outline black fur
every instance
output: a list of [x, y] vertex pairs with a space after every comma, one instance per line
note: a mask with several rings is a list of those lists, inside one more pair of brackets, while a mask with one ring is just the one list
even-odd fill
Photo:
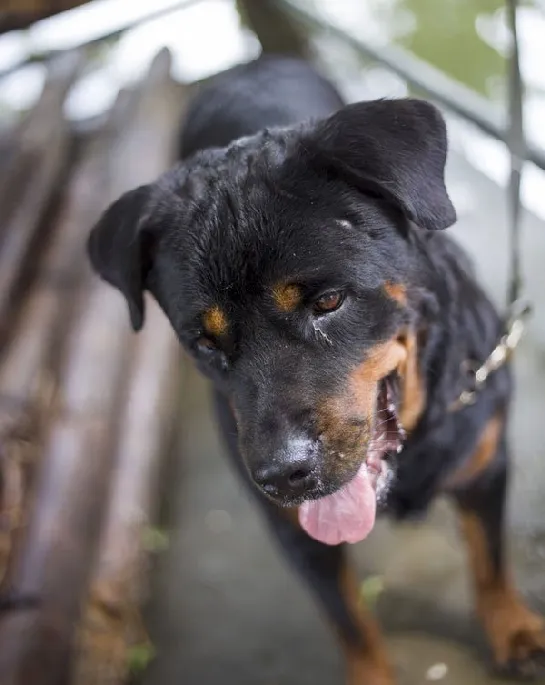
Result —
[[[335, 490], [355, 472], [329, 460], [317, 438], [317, 409], [324, 400], [342, 394], [350, 374], [374, 347], [408, 326], [418, 334], [420, 366], [427, 399], [423, 414], [404, 447], [387, 503], [387, 511], [401, 517], [422, 513], [447, 479], [472, 453], [488, 419], [507, 409], [512, 385], [507, 367], [493, 375], [474, 406], [452, 414], [449, 407], [466, 385], [460, 366], [465, 359], [483, 361], [498, 342], [502, 324], [477, 282], [465, 255], [442, 231], [456, 220], [444, 183], [447, 142], [444, 120], [432, 104], [416, 100], [365, 102], [344, 106], [334, 88], [308, 65], [291, 59], [264, 58], [220, 76], [198, 94], [187, 119], [181, 146], [185, 159], [155, 182], [126, 194], [107, 210], [90, 236], [89, 251], [95, 270], [127, 296], [132, 324], [137, 331], [144, 323], [143, 290], [148, 289], [163, 308], [179, 338], [216, 387], [219, 422], [236, 465], [249, 483], [269, 464], [299, 459], [294, 444], [300, 445], [320, 477], [303, 495], [314, 498]], [[349, 639], [357, 628], [343, 603], [338, 576], [343, 552], [309, 540], [283, 518], [280, 509], [255, 490], [279, 541], [314, 588], [339, 630]], [[502, 513], [504, 496], [503, 488], [489, 489], [485, 504], [474, 487], [454, 495], [484, 519], [493, 547], [498, 549], [501, 526], [486, 511]], [[226, 335], [202, 347], [202, 312], [217, 305], [229, 321]], [[276, 283], [298, 283], [302, 300], [293, 312], [279, 312], [269, 294]], [[311, 305], [324, 292], [342, 289], [346, 298], [340, 310], [317, 319]], [[405, 286], [408, 300], [403, 307], [387, 296], [383, 287], [389, 282]], [[503, 472], [507, 449], [502, 445], [494, 471]], [[281, 504], [297, 504], [301, 497], [286, 497]]]

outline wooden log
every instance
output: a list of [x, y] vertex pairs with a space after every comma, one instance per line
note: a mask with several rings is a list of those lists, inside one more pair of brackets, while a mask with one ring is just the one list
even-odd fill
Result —
[[110, 495], [110, 503], [86, 611], [79, 638], [79, 647], [73, 681], [73, 685], [119, 685], [125, 681], [129, 670], [129, 649], [141, 645], [147, 639], [139, 615], [139, 607], [144, 598], [146, 570], [144, 542], [145, 529], [153, 523], [163, 456], [170, 445], [177, 409], [182, 364], [179, 345], [167, 320], [153, 300], [146, 302], [148, 320], [133, 361], [133, 372], [127, 395], [128, 399], [121, 421], [120, 438], [117, 447], [116, 465]]
[[[110, 499], [88, 601], [79, 636], [79, 648], [74, 667], [73, 685], [118, 685], [124, 681], [129, 667], [128, 649], [143, 639], [139, 608], [143, 597], [145, 581], [145, 552], [143, 548], [144, 532], [153, 519], [163, 459], [175, 425], [182, 364], [180, 346], [168, 321], [155, 302], [148, 296], [146, 326], [137, 341], [116, 449], [115, 468], [110, 494]], [[148, 82], [149, 98], [138, 111], [143, 122], [151, 122], [166, 133], [160, 146], [150, 140], [150, 153], [154, 153], [157, 170], [174, 153], [180, 113], [180, 95], [165, 76], [164, 57], [160, 56], [152, 67]], [[153, 105], [149, 111], [147, 102]]]
[[0, 33], [27, 28], [35, 22], [76, 7], [85, 3], [88, 0], [34, 0], [24, 8], [24, 2], [21, 9], [17, 8], [17, 3], [5, 3], [9, 9], [0, 10]]
[[[141, 25], [154, 21], [170, 14], [189, 7], [202, 1], [200, 0], [179, 0], [179, 2], [163, 7], [153, 8], [148, 13], [126, 21], [120, 26], [103, 32], [78, 42], [75, 48], [92, 48], [104, 43], [115, 41], [125, 33]], [[47, 48], [28, 53], [20, 59], [13, 62], [4, 69], [0, 69], [0, 80], [29, 64], [42, 63], [47, 62], [65, 52], [66, 48], [56, 49]]]
[[3, 127], [0, 133], [0, 187], [3, 180], [7, 178], [6, 175], [15, 153], [14, 127], [12, 125], [8, 125]]
[[[25, 468], [34, 458], [36, 462], [30, 464], [32, 473], [38, 468], [38, 452], [42, 448], [40, 427], [35, 424], [49, 409], [43, 390], [44, 381], [50, 379], [51, 362], [60, 339], [57, 334], [64, 326], [70, 307], [64, 292], [68, 287], [74, 296], [78, 291], [78, 278], [90, 276], [83, 248], [86, 238], [83, 228], [98, 218], [104, 183], [111, 161], [111, 135], [126, 125], [127, 101], [124, 95], [114, 110], [109, 127], [92, 143], [74, 173], [66, 199], [59, 214], [55, 234], [38, 272], [38, 276], [26, 300], [10, 345], [0, 370], [0, 408], [3, 431], [0, 437], [3, 472], [10, 475], [9, 479], [3, 478], [5, 504], [10, 503], [9, 516], [2, 516], [4, 552], [11, 552], [7, 577], [2, 585], [3, 597], [24, 599], [28, 597], [19, 574], [22, 559], [32, 544], [25, 536], [25, 512], [29, 507], [29, 491]], [[7, 660], [17, 654], [9, 652], [17, 641], [17, 627], [0, 623], [0, 632], [6, 629], [9, 639], [6, 643], [0, 639], [0, 669], [9, 667]], [[24, 639], [30, 639], [31, 621], [19, 627], [24, 631]], [[12, 550], [14, 537], [19, 544]], [[27, 438], [21, 443], [21, 435]], [[16, 680], [18, 675], [10, 674]]]
[[[126, 93], [119, 98], [104, 128], [87, 143], [68, 183], [64, 199], [54, 220], [51, 238], [27, 295], [24, 299], [0, 368], [0, 582], [6, 573], [7, 558], [13, 544], [23, 529], [25, 504], [28, 495], [30, 478], [34, 470], [54, 391], [54, 377], [63, 333], [70, 319], [70, 312], [77, 300], [77, 292], [88, 282], [90, 275], [84, 248], [87, 234], [81, 229], [95, 221], [99, 213], [99, 200], [107, 190], [106, 181], [112, 140], [126, 122], [128, 102]], [[5, 582], [0, 588], [5, 593], [7, 589]]]
[[124, 324], [124, 302], [104, 299], [101, 285], [95, 285], [83, 300], [81, 318], [70, 334], [67, 350], [67, 363], [58, 393], [57, 411], [44, 447], [27, 534], [12, 575], [15, 596], [38, 598], [40, 603], [35, 611], [9, 613], [0, 625], [1, 656], [0, 679], [1, 683], [60, 683], [65, 679], [73, 628], [100, 527], [100, 512], [104, 505], [111, 464], [108, 446], [112, 421], [121, 398], [121, 383], [131, 349], [127, 328]]
[[[130, 334], [125, 302], [117, 291], [93, 278], [92, 285], [80, 300], [78, 319], [69, 332], [57, 401], [56, 414], [47, 438], [36, 488], [33, 509], [26, 536], [11, 577], [16, 595], [38, 597], [40, 604], [34, 611], [8, 613], [0, 623], [0, 683], [10, 685], [32, 683], [38, 685], [68, 682], [73, 633], [89, 578], [92, 558], [96, 549], [112, 465], [112, 447], [124, 386], [133, 350], [134, 337]], [[170, 160], [159, 156], [165, 140], [165, 113], [157, 100], [158, 84], [169, 81], [170, 57], [162, 52], [155, 61], [131, 108], [131, 117], [112, 152], [110, 197], [100, 202], [100, 208], [124, 190], [149, 180], [165, 168]], [[153, 119], [155, 108], [160, 114]], [[151, 121], [142, 118], [151, 115]]]
[[60, 181], [68, 159], [71, 138], [69, 125], [62, 113], [66, 94], [78, 75], [83, 64], [83, 55], [79, 52], [69, 52], [52, 62], [42, 94], [37, 104], [25, 119], [15, 136], [18, 148], [3, 173], [4, 182], [0, 188], [0, 307], [0, 351], [5, 343], [11, 323], [11, 317], [17, 306], [19, 292], [24, 280], [25, 272], [43, 222], [43, 218], [59, 188]]

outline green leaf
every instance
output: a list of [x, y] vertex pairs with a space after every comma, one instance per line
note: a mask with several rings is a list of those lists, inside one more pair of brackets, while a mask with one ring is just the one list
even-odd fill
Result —
[[382, 576], [375, 575], [377, 576], [370, 576], [360, 584], [360, 597], [371, 607], [373, 607], [384, 590], [384, 581]]
[[130, 671], [134, 674], [140, 673], [144, 671], [156, 655], [156, 651], [151, 643], [144, 643], [139, 645], [135, 645], [129, 648], [127, 660]]

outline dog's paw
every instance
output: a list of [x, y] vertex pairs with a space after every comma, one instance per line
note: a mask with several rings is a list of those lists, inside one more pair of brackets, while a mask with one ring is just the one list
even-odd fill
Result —
[[489, 633], [494, 648], [497, 673], [502, 676], [524, 680], [530, 680], [545, 679], [545, 621], [522, 604], [516, 604], [510, 616], [503, 616], [501, 621], [496, 620], [495, 625], [489, 625]]
[[528, 630], [523, 630], [512, 636], [509, 648], [509, 656], [500, 662], [497, 662], [497, 673], [506, 677], [524, 680], [538, 680], [545, 679], [545, 632], [541, 630], [537, 632], [533, 632]]

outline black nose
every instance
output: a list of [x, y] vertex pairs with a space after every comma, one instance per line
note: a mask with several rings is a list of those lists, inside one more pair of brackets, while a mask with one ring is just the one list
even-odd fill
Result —
[[287, 498], [297, 496], [316, 487], [317, 481], [316, 475], [317, 457], [317, 450], [314, 443], [307, 439], [292, 439], [282, 451], [274, 456], [269, 463], [258, 468], [254, 473], [254, 481], [270, 496]]

